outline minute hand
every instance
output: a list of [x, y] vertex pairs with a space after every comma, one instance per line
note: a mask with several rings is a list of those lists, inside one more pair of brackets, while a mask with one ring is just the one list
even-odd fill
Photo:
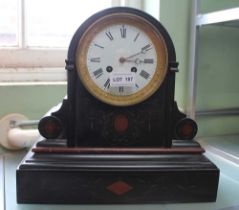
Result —
[[130, 56], [124, 59], [129, 59], [136, 56], [141, 54], [145, 54], [147, 51], [151, 49], [151, 45], [149, 44], [147, 45], [142, 48], [141, 47], [141, 51]]

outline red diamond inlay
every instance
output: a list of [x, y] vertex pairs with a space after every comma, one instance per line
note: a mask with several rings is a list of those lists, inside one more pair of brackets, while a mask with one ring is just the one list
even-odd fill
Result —
[[107, 191], [108, 190], [114, 193], [115, 193], [115, 194], [120, 196], [128, 192], [134, 188], [125, 182], [121, 181], [117, 181], [107, 187]]

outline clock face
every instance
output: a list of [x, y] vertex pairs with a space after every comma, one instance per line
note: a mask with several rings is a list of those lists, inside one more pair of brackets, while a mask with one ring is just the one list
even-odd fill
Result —
[[146, 20], [136, 15], [127, 13], [116, 13], [104, 16], [90, 25], [81, 38], [78, 45], [76, 56], [76, 62], [78, 74], [83, 84], [90, 93], [98, 99], [109, 104], [119, 106], [124, 106], [136, 104], [143, 101], [149, 97], [159, 88], [163, 81], [167, 71], [168, 62], [167, 59], [167, 50], [165, 42], [163, 38], [153, 25]]

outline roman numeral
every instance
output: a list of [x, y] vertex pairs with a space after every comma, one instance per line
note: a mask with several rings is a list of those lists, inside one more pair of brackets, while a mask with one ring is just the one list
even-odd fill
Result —
[[104, 84], [104, 87], [108, 89], [109, 89], [110, 85], [110, 79], [108, 78]]
[[99, 78], [103, 73], [103, 69], [101, 68], [96, 70], [93, 72], [93, 73], [96, 78]]
[[102, 49], [104, 49], [104, 47], [95, 43], [94, 46], [98, 47]]
[[151, 44], [147, 44], [147, 45], [142, 48], [141, 47], [142, 52], [145, 52], [151, 50], [149, 49], [153, 49], [149, 47], [151, 47]]
[[90, 62], [98, 62], [99, 64], [100, 60], [100, 57], [95, 57], [97, 58], [90, 58]]
[[134, 42], [137, 40], [140, 34], [140, 33], [139, 31], [134, 39]]
[[122, 86], [119, 87], [119, 92], [122, 93], [124, 92], [124, 87]]
[[126, 29], [124, 25], [123, 24], [121, 29], [120, 27], [121, 36], [122, 38], [126, 38]]
[[140, 88], [139, 87], [137, 83], [135, 84], [136, 88]]
[[138, 74], [144, 78], [144, 79], [148, 79], [150, 75], [150, 74], [145, 71], [146, 70], [141, 70], [140, 74]]
[[154, 63], [154, 59], [144, 59], [144, 63], [150, 64]]
[[114, 39], [110, 31], [109, 31], [105, 33], [110, 40], [112, 41]]

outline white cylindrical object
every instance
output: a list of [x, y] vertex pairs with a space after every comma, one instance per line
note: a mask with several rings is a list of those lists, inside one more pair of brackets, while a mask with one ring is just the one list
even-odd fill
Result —
[[22, 148], [29, 147], [31, 146], [35, 143], [37, 139], [40, 135], [37, 129], [25, 129], [17, 128], [13, 128], [9, 130], [8, 135], [8, 139], [9, 143], [15, 147]]
[[0, 141], [0, 145], [1, 145], [6, 148], [12, 150], [17, 150], [31, 145], [38, 140], [39, 134], [37, 129], [26, 130], [19, 128], [12, 128], [12, 122], [17, 122], [24, 121], [28, 120], [27, 117], [21, 114], [16, 113], [12, 113], [5, 116], [0, 119], [0, 135], [1, 133]]

